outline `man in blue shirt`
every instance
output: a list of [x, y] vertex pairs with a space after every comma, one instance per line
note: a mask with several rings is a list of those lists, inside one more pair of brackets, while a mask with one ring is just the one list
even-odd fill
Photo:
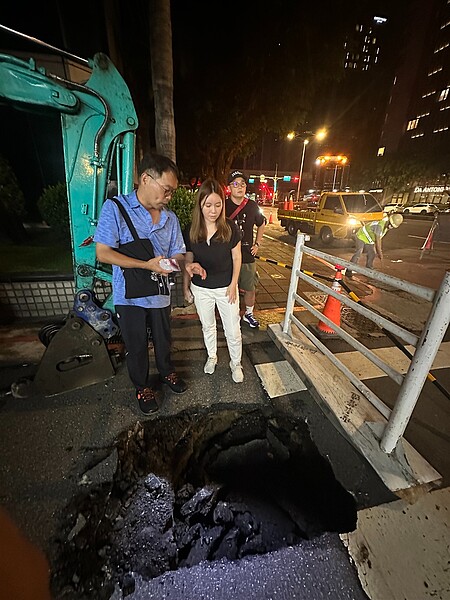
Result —
[[188, 387], [175, 371], [171, 359], [170, 294], [166, 292], [170, 286], [162, 286], [166, 291], [157, 295], [128, 298], [124, 269], [141, 269], [167, 277], [171, 272], [161, 267], [160, 260], [168, 257], [182, 262], [186, 250], [178, 219], [174, 213], [166, 208], [178, 184], [178, 169], [174, 162], [164, 156], [153, 154], [144, 157], [138, 168], [139, 180], [137, 189], [130, 194], [118, 196], [118, 200], [126, 210], [140, 239], [150, 240], [154, 253], [154, 258], [143, 260], [120, 253], [119, 247], [133, 242], [133, 235], [114, 200], [106, 200], [102, 208], [94, 239], [96, 243], [96, 256], [99, 261], [113, 266], [113, 300], [126, 351], [127, 366], [130, 378], [136, 389], [136, 397], [141, 411], [146, 415], [158, 409], [157, 395], [148, 383], [149, 358], [147, 327], [151, 330], [156, 366], [163, 384], [167, 385], [176, 393], [183, 393]]

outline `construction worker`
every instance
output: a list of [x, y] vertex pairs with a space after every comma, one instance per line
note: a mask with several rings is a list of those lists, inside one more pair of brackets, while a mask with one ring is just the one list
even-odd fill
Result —
[[[354, 254], [351, 259], [352, 263], [357, 264], [363, 251], [367, 253], [366, 267], [371, 269], [376, 255], [381, 259], [383, 258], [382, 245], [382, 239], [390, 229], [399, 227], [403, 221], [403, 215], [396, 213], [392, 213], [379, 220], [364, 224], [355, 234], [356, 249]], [[346, 269], [346, 277], [352, 278], [353, 272]]]

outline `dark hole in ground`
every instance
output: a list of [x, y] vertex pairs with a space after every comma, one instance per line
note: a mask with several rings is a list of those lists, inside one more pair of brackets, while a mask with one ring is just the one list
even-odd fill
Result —
[[216, 409], [204, 414], [195, 412], [138, 423], [134, 429], [123, 433], [117, 441], [117, 468], [112, 480], [73, 500], [65, 514], [61, 537], [56, 546], [52, 584], [55, 598], [108, 600], [118, 584], [124, 597], [134, 591], [134, 573], [150, 580], [169, 570], [224, 558], [234, 561], [250, 554], [262, 554], [318, 536], [325, 532], [349, 532], [356, 528], [356, 504], [353, 498], [336, 480], [329, 464], [318, 452], [310, 438], [306, 424], [281, 415], [256, 410], [244, 412]]

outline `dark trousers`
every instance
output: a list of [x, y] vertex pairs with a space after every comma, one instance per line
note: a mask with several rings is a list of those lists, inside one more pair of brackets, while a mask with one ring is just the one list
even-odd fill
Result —
[[358, 264], [359, 260], [363, 251], [367, 253], [366, 266], [368, 268], [373, 268], [373, 265], [376, 254], [375, 249], [375, 244], [366, 244], [357, 237], [355, 240], [356, 245], [356, 249], [354, 254], [352, 257], [350, 262], [355, 263], [353, 264]]
[[148, 378], [149, 362], [147, 326], [151, 331], [155, 357], [156, 367], [160, 375], [164, 377], [174, 371], [170, 356], [171, 346], [170, 307], [160, 308], [145, 308], [134, 306], [119, 305], [115, 307], [122, 336], [126, 349], [126, 360], [130, 379], [136, 388], [143, 388], [148, 386]]

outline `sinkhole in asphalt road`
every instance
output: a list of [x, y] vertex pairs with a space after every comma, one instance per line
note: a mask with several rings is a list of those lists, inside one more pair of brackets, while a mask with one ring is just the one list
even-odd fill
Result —
[[155, 578], [167, 571], [195, 565], [202, 561], [237, 560], [250, 555], [267, 553], [283, 547], [296, 545], [327, 532], [349, 532], [356, 528], [356, 501], [335, 478], [328, 461], [321, 456], [310, 438], [306, 424], [270, 410], [251, 410], [247, 408], [243, 411], [216, 409], [203, 413], [198, 411], [144, 421], [120, 435], [115, 446], [116, 466], [114, 475], [73, 500], [65, 513], [52, 567], [52, 586], [55, 597], [108, 599], [120, 586], [123, 597], [133, 592], [136, 573], [145, 579]]

